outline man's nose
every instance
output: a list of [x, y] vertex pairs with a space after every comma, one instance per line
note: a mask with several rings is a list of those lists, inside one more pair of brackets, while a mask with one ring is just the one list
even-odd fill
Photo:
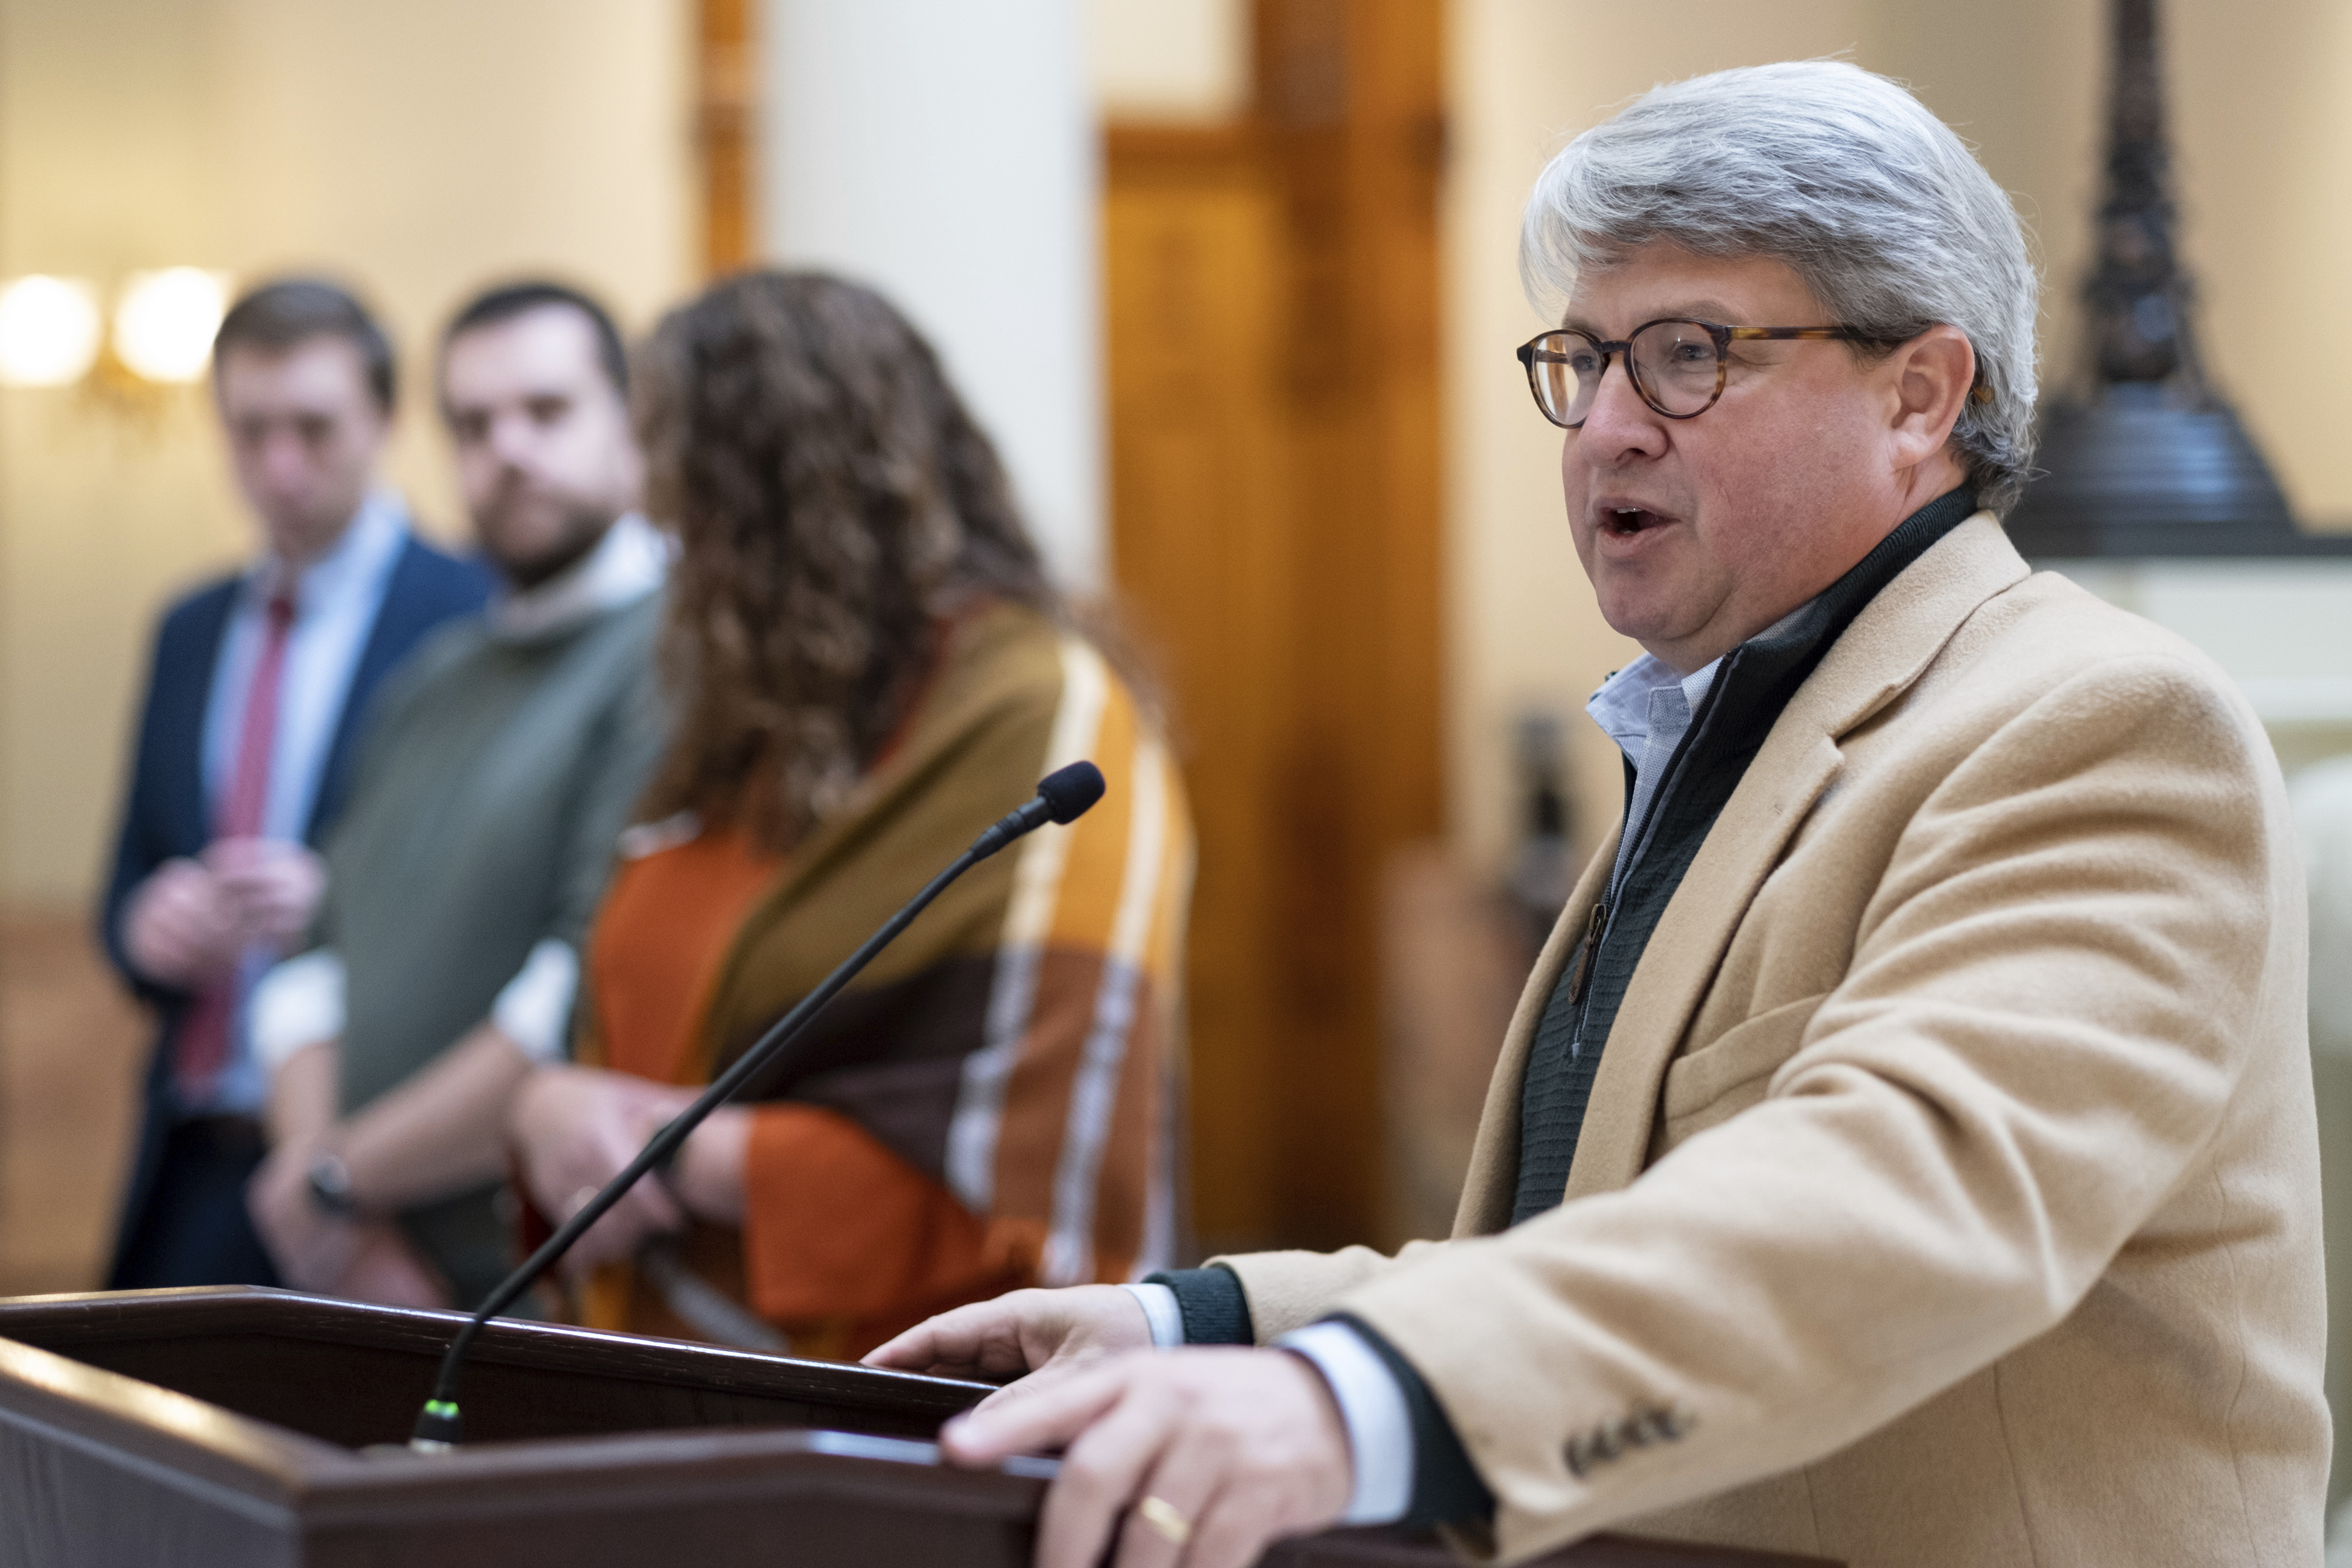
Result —
[[492, 421], [489, 430], [488, 444], [492, 454], [504, 467], [519, 470], [528, 468], [536, 445], [530, 420], [521, 414], [502, 414]]
[[312, 465], [307, 444], [299, 434], [291, 430], [275, 430], [266, 435], [262, 441], [261, 457], [263, 473], [273, 486], [285, 486], [299, 485], [309, 477]]
[[1662, 449], [1664, 440], [1664, 419], [1643, 400], [1633, 383], [1631, 366], [1622, 350], [1605, 366], [1579, 434], [1588, 461], [1606, 463], [1633, 451], [1651, 455]]

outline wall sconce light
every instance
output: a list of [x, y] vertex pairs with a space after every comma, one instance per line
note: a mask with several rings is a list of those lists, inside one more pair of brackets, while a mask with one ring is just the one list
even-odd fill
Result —
[[227, 301], [227, 277], [186, 266], [130, 275], [120, 293], [113, 318], [112, 348], [122, 364], [142, 379], [161, 383], [188, 383], [203, 378]]
[[60, 387], [85, 382], [110, 401], [151, 399], [156, 388], [201, 381], [228, 298], [228, 276], [188, 266], [130, 274], [117, 291], [110, 341], [96, 287], [80, 279], [31, 274], [0, 286], [0, 385]]
[[77, 382], [89, 372], [98, 357], [102, 340], [102, 323], [96, 289], [84, 281], [37, 274], [19, 277], [0, 287], [0, 384], [25, 386], [64, 386]]

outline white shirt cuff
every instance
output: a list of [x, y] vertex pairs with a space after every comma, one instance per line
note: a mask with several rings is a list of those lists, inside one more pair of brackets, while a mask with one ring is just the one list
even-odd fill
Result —
[[534, 946], [521, 969], [501, 990], [491, 1007], [490, 1021], [516, 1043], [531, 1061], [544, 1063], [564, 1060], [579, 974], [578, 955], [569, 944], [549, 937]]
[[1403, 1518], [1411, 1508], [1414, 1472], [1413, 1433], [1404, 1396], [1390, 1369], [1359, 1333], [1343, 1322], [1320, 1322], [1281, 1336], [1274, 1343], [1307, 1360], [1324, 1378], [1339, 1409], [1352, 1452], [1354, 1482], [1348, 1510], [1339, 1522], [1349, 1525], [1383, 1524]]
[[346, 971], [339, 954], [331, 948], [317, 948], [270, 967], [257, 984], [248, 1002], [249, 1037], [253, 1057], [266, 1076], [274, 1076], [287, 1060], [305, 1047], [339, 1038], [344, 1030]]
[[1173, 1290], [1169, 1286], [1154, 1283], [1126, 1283], [1120, 1287], [1131, 1293], [1141, 1306], [1150, 1325], [1154, 1348], [1162, 1350], [1181, 1347], [1186, 1342], [1181, 1307]]

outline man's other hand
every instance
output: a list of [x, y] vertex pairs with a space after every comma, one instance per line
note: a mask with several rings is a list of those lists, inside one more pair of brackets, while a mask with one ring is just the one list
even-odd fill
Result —
[[[622, 1073], [582, 1067], [549, 1066], [534, 1071], [516, 1092], [509, 1114], [509, 1131], [521, 1161], [530, 1195], [543, 1214], [560, 1227], [634, 1158], [663, 1124], [692, 1103], [695, 1092]], [[576, 1278], [598, 1264], [630, 1258], [653, 1236], [682, 1228], [686, 1216], [660, 1179], [650, 1176], [635, 1184], [574, 1246], [563, 1260], [566, 1272]]]
[[216, 841], [205, 851], [204, 862], [235, 911], [246, 943], [261, 943], [283, 952], [308, 928], [324, 888], [325, 874], [321, 858], [303, 845], [278, 840], [248, 838]]
[[1153, 1343], [1148, 1317], [1132, 1293], [1110, 1284], [1052, 1290], [1023, 1290], [934, 1316], [872, 1351], [864, 1359], [867, 1364], [936, 1375], [1003, 1379], [1053, 1366], [1059, 1372], [1126, 1351], [1151, 1348]]
[[131, 965], [150, 981], [181, 989], [192, 989], [225, 977], [233, 969], [246, 936], [238, 908], [212, 872], [194, 859], [177, 858], [164, 862], [132, 892], [122, 917], [121, 938]]
[[1094, 1568], [1118, 1533], [1117, 1568], [1245, 1568], [1276, 1538], [1326, 1529], [1344, 1514], [1353, 1484], [1352, 1460], [1342, 1419], [1322, 1378], [1307, 1362], [1283, 1350], [1206, 1348], [1126, 1354], [1067, 1376], [1014, 1385], [944, 1427], [940, 1441], [951, 1461], [990, 1469], [1014, 1454], [1064, 1448], [1061, 1472], [1046, 1496], [1035, 1563], [1039, 1568]]

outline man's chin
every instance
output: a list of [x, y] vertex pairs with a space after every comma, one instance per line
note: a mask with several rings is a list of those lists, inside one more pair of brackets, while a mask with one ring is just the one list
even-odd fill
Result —
[[306, 566], [330, 551], [341, 539], [358, 509], [356, 505], [348, 509], [323, 509], [314, 516], [290, 516], [284, 513], [266, 520], [263, 532], [270, 551], [283, 560]]
[[1691, 633], [1695, 618], [1690, 612], [1689, 593], [1675, 593], [1670, 586], [1652, 581], [1633, 583], [1621, 581], [1606, 583], [1596, 597], [1602, 617], [1611, 629], [1651, 650], [1675, 644]]
[[1591, 574], [1596, 599], [1604, 618], [1613, 629], [1628, 636], [1643, 637], [1671, 627], [1683, 618], [1682, 610], [1696, 595], [1660, 561], [1627, 562], [1602, 559]]
[[496, 537], [484, 537], [484, 549], [509, 582], [520, 591], [534, 588], [562, 573], [592, 552], [608, 529], [613, 519], [599, 519], [592, 525], [565, 528], [557, 539], [550, 541], [540, 532], [527, 547], [499, 541]]

